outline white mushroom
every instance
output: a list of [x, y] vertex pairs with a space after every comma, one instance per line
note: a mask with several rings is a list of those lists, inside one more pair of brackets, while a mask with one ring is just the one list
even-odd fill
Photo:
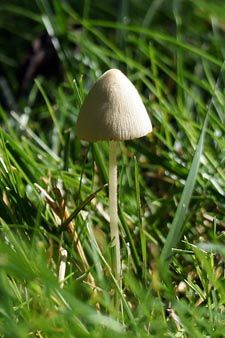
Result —
[[116, 248], [116, 258], [115, 275], [118, 281], [121, 275], [120, 248], [118, 225], [117, 196], [117, 166], [116, 155], [117, 141], [134, 139], [144, 136], [152, 131], [152, 127], [150, 119], [143, 103], [135, 87], [130, 81], [120, 70], [114, 69], [110, 69], [103, 74], [96, 82], [85, 99], [77, 121], [77, 137], [83, 140], [90, 141], [109, 140], [109, 213], [110, 219], [111, 239]]

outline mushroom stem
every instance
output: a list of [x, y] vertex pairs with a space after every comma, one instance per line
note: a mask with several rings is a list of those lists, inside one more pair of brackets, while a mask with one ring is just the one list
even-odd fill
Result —
[[114, 270], [115, 276], [117, 281], [119, 281], [121, 273], [120, 249], [119, 233], [118, 224], [118, 217], [117, 194], [117, 141], [110, 141], [109, 144], [109, 207], [110, 227], [112, 244], [115, 249], [114, 266]]

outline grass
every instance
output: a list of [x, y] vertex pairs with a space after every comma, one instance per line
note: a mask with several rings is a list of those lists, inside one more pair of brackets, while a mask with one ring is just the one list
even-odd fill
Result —
[[[98, 1], [55, 1], [39, 0], [32, 2], [12, 0], [0, 5], [1, 48], [0, 53], [0, 120], [0, 243], [0, 337], [7, 337], [187, 337], [223, 337], [225, 324], [224, 251], [225, 180], [224, 161], [225, 156], [224, 73], [224, 3], [218, 0], [211, 3], [205, 0], [191, 1], [127, 1], [102, 3]], [[91, 144], [78, 141], [75, 131], [76, 120], [84, 97], [98, 76], [113, 66], [124, 71], [139, 90], [152, 120], [153, 132], [145, 138], [120, 144], [119, 169], [119, 220], [123, 269], [122, 291], [110, 270], [112, 257], [108, 216], [108, 147], [106, 142]], [[61, 247], [67, 250], [66, 276], [63, 289], [58, 282]], [[32, 43], [42, 40], [42, 45], [36, 52], [44, 53], [44, 64], [35, 63], [34, 53], [30, 52]], [[50, 54], [46, 54], [44, 37], [47, 31], [52, 40], [53, 50]], [[114, 304], [114, 293], [118, 294], [120, 309]]]

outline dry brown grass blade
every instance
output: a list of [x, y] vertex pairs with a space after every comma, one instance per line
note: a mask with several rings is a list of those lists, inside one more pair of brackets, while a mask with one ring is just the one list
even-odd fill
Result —
[[[83, 267], [84, 273], [86, 274], [87, 278], [87, 284], [91, 287], [93, 294], [93, 299], [96, 299], [97, 295], [97, 288], [95, 282], [95, 280], [90, 271], [90, 267], [87, 260], [86, 256], [81, 243], [79, 239], [79, 237], [75, 228], [75, 224], [74, 219], [67, 224], [67, 225], [65, 229], [68, 233], [80, 257]], [[61, 207], [48, 193], [48, 192], [36, 183], [34, 184], [36, 188], [43, 197], [50, 207], [54, 214], [59, 225], [60, 226], [63, 220], [69, 219], [70, 215], [66, 207]], [[96, 307], [99, 308], [99, 304], [96, 304]]]

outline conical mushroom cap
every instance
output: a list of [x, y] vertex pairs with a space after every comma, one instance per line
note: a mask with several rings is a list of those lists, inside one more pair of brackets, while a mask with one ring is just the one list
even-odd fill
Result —
[[152, 127], [150, 119], [143, 103], [135, 87], [125, 75], [120, 70], [112, 69], [104, 73], [96, 82], [85, 99], [77, 121], [77, 136], [81, 139], [89, 141], [108, 140], [127, 140], [142, 137], [152, 131]]

